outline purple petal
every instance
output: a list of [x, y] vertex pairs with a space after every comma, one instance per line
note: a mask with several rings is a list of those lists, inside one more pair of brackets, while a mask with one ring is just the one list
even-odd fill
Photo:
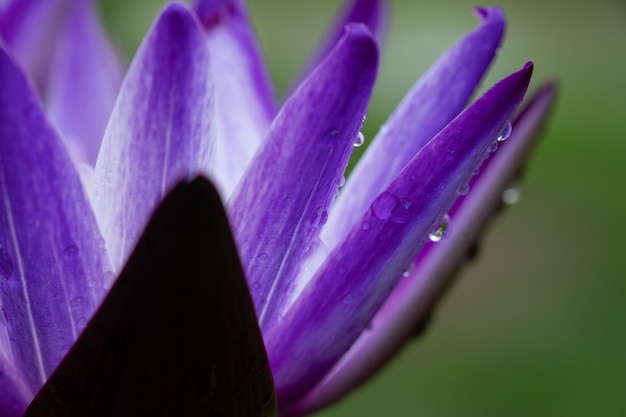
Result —
[[528, 63], [519, 71], [499, 82], [454, 120], [418, 153], [384, 192], [380, 194], [343, 241], [331, 253], [282, 320], [264, 335], [276, 384], [280, 409], [287, 408], [314, 387], [350, 347], [370, 322], [427, 239], [430, 232], [436, 229], [456, 198], [460, 187], [466, 184], [488, 154], [488, 148], [494, 143], [523, 98], [531, 76], [532, 64]]
[[46, 100], [50, 117], [54, 121], [76, 162], [86, 162], [93, 166], [96, 161], [103, 135], [122, 80], [123, 70], [116, 54], [101, 27], [94, 4], [91, 0], [76, 0], [67, 16], [67, 21], [62, 27], [52, 66], [46, 93]]
[[[0, 363], [0, 376], [8, 385], [0, 384], [3, 398], [14, 390], [26, 395], [25, 386], [29, 395], [36, 392], [57, 365], [92, 315], [104, 292], [102, 279], [108, 267], [103, 260], [105, 256], [96, 222], [78, 176], [62, 142], [47, 121], [36, 94], [28, 83], [15, 62], [0, 47], [0, 301], [1, 309], [0, 333], [5, 332], [8, 337], [0, 337], [0, 351], [5, 357]], [[23, 398], [9, 398], [0, 402], [5, 407], [10, 400], [18, 401]], [[14, 371], [7, 367], [8, 359], [14, 364]]]
[[211, 70], [215, 84], [216, 118], [216, 175], [222, 195], [228, 197], [234, 189], [263, 139], [276, 111], [272, 85], [246, 11], [243, 2], [238, 0], [195, 0], [194, 5], [205, 28], [211, 57]]
[[62, 24], [64, 17], [64, 10], [72, 0], [16, 0], [9, 3], [0, 15], [0, 34], [17, 61], [32, 78], [40, 85], [44, 83], [49, 69], [49, 65], [57, 38], [58, 29]]
[[280, 309], [293, 279], [300, 267], [302, 258], [325, 221], [327, 210], [335, 194], [359, 131], [375, 79], [378, 60], [376, 45], [365, 25], [356, 24], [349, 27], [344, 38], [333, 52], [292, 95], [275, 119], [263, 144], [234, 194], [230, 212], [241, 256], [262, 328], [268, 327]]
[[479, 174], [474, 177], [469, 195], [459, 198], [450, 212], [454, 222], [453, 235], [437, 244], [430, 244], [421, 251], [415, 267], [411, 274], [400, 282], [373, 320], [369, 330], [363, 333], [349, 351], [316, 388], [290, 411], [290, 415], [302, 415], [310, 413], [337, 400], [368, 378], [390, 359], [408, 338], [418, 324], [436, 303], [447, 286], [455, 270], [464, 260], [467, 252], [475, 242], [501, 202], [502, 193], [516, 177], [538, 139], [541, 128], [548, 115], [550, 107], [553, 103], [556, 85], [548, 83], [537, 92], [513, 123], [513, 132], [508, 140], [500, 145], [501, 149], [486, 161]]
[[504, 15], [498, 8], [480, 8], [476, 10], [483, 23], [479, 27], [464, 37], [445, 53], [416, 84], [396, 109], [352, 172], [332, 211], [327, 224], [322, 233], [322, 241], [330, 248], [335, 246], [372, 202], [389, 184], [418, 151], [459, 113], [464, 108], [493, 59], [502, 39], [505, 27]]
[[225, 213], [216, 190], [202, 177], [177, 185], [156, 210], [119, 278], [81, 336], [31, 404], [23, 417], [59, 416], [70, 417], [155, 416], [275, 416], [275, 400], [272, 379], [256, 318]]
[[364, 23], [372, 33], [379, 46], [383, 43], [383, 38], [386, 32], [388, 12], [388, 4], [386, 0], [352, 0], [345, 8], [339, 17], [330, 29], [327, 36], [323, 41], [300, 78], [301, 80], [310, 73], [319, 63], [325, 59], [342, 37], [345, 31], [346, 24], [355, 23]]
[[211, 169], [213, 94], [209, 69], [209, 53], [204, 34], [193, 12], [183, 3], [173, 3], [166, 7], [140, 47], [126, 77], [106, 131], [95, 172], [92, 201], [115, 271], [119, 271], [132, 250], [151, 213], [173, 185], [182, 179]]
[[13, 359], [9, 356], [5, 356], [3, 352], [0, 356], [0, 414], [4, 417], [21, 417], [29, 402], [33, 398], [34, 393], [29, 387], [25, 386], [20, 373], [14, 368]]

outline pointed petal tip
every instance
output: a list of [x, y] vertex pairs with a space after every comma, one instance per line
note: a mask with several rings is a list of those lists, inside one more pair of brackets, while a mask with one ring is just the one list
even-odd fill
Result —
[[500, 21], [504, 22], [504, 14], [501, 9], [502, 8], [496, 7], [482, 6], [478, 6], [474, 8], [475, 14], [483, 21], [487, 22], [490, 21]]
[[373, 34], [366, 24], [362, 23], [350, 23], [345, 26], [345, 32], [342, 40], [336, 48], [339, 48], [342, 44], [350, 47], [354, 49], [354, 53], [359, 55], [366, 59], [370, 59], [374, 61], [377, 67], [378, 59], [378, 44]]
[[166, 4], [157, 20], [155, 26], [164, 29], [166, 28], [170, 30], [170, 33], [175, 34], [185, 28], [189, 19], [195, 19], [195, 15], [188, 5], [178, 1]]
[[242, 6], [240, 2], [236, 0], [221, 0], [217, 1], [213, 0], [195, 0], [192, 4], [206, 32], [208, 32], [213, 28], [233, 14], [237, 14], [242, 12]]
[[493, 7], [479, 6], [474, 8], [474, 12], [478, 17], [483, 28], [490, 27], [492, 31], [495, 29], [499, 37], [503, 37], [506, 26], [506, 21], [505, 16], [502, 10], [498, 7]]
[[533, 61], [528, 61], [523, 65], [521, 69], [517, 70], [494, 85], [495, 86], [508, 84], [511, 88], [515, 89], [514, 86], [517, 86], [518, 90], [522, 92], [522, 97], [519, 99], [523, 98], [523, 95], [527, 89], [531, 79], [534, 67]]
[[368, 26], [364, 23], [353, 22], [349, 23], [345, 26], [345, 32], [344, 36], [348, 39], [354, 41], [359, 40], [365, 42], [370, 43], [377, 48], [377, 43], [375, 39], [373, 34]]

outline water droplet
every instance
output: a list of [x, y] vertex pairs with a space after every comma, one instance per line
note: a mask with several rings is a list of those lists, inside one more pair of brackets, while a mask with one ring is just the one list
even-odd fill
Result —
[[350, 304], [353, 302], [353, 298], [352, 293], [347, 293], [346, 295], [345, 293], [342, 299], [342, 302], [346, 304]]
[[470, 189], [470, 187], [468, 183], [465, 184], [459, 187], [457, 191], [458, 195], [463, 196], [467, 195], [469, 193]]
[[76, 322], [76, 326], [79, 331], [81, 331], [85, 327], [87, 323], [87, 319], [84, 317], [80, 317]]
[[78, 254], [79, 250], [75, 245], [69, 245], [64, 249], [63, 253], [66, 260], [72, 260], [76, 258]]
[[257, 263], [264, 264], [268, 262], [269, 260], [269, 256], [267, 253], [263, 252], [256, 256], [255, 260]]
[[510, 122], [506, 124], [506, 125], [502, 131], [499, 135], [497, 139], [498, 142], [503, 142], [507, 140], [510, 136], [512, 132], [512, 126]]
[[446, 151], [445, 158], [448, 161], [450, 161], [454, 159], [454, 155], [455, 151], [454, 149], [449, 149]]
[[340, 132], [340, 130], [336, 128], [332, 128], [328, 130], [327, 134], [332, 137], [336, 137]]
[[409, 277], [413, 270], [415, 265], [412, 261], [402, 273], [402, 276], [406, 278], [407, 277]]
[[362, 132], [359, 132], [353, 145], [355, 146], [353, 147], [359, 147], [363, 145], [365, 141], [365, 138]]
[[345, 176], [341, 176], [338, 187], [343, 187], [345, 185], [346, 181], [346, 180]]
[[365, 231], [369, 230], [371, 227], [371, 223], [367, 221], [363, 221], [361, 224], [361, 229]]
[[320, 227], [324, 225], [327, 221], [328, 219], [328, 213], [324, 207], [318, 207], [313, 214], [310, 222], [313, 227]]
[[442, 220], [441, 224], [440, 224], [436, 230], [429, 234], [429, 239], [433, 242], [439, 242], [444, 238], [448, 231], [450, 224], [450, 217], [446, 214]]
[[3, 245], [0, 244], [0, 275], [7, 279], [10, 279], [14, 271], [14, 266], [13, 261], [6, 250]]
[[69, 302], [70, 307], [74, 309], [76, 309], [80, 308], [83, 304], [84, 299], [80, 296], [79, 296], [72, 298]]
[[513, 184], [504, 191], [501, 196], [502, 203], [509, 205], [513, 205], [519, 202], [521, 198], [521, 187], [517, 184]]
[[494, 142], [490, 145], [489, 145], [488, 149], [487, 149], [489, 153], [491, 153], [495, 152], [498, 148], [498, 141]]
[[381, 220], [391, 220], [393, 223], [404, 224], [408, 223], [412, 217], [412, 202], [401, 198], [389, 192], [382, 192], [371, 205], [371, 210], [375, 217]]
[[102, 277], [103, 285], [106, 290], [108, 290], [112, 287], [116, 280], [117, 276], [114, 272], [109, 270], [109, 271], [104, 272], [103, 276]]

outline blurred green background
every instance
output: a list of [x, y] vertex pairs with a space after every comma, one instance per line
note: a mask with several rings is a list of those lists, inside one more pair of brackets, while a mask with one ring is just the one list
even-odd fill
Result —
[[[424, 338], [411, 342], [386, 369], [350, 397], [319, 415], [326, 416], [536, 416], [626, 416], [626, 305], [625, 218], [626, 138], [623, 130], [626, 116], [626, 4], [621, 0], [599, 0], [593, 3], [558, 0], [499, 1], [509, 20], [506, 41], [485, 85], [490, 84], [532, 60], [536, 63], [533, 87], [548, 77], [556, 77], [561, 85], [557, 106], [546, 134], [527, 171], [522, 201], [496, 220], [485, 236], [478, 261], [469, 267], [440, 306]], [[382, 51], [381, 71], [364, 131], [370, 139], [400, 99], [435, 58], [462, 35], [477, 25], [470, 9], [476, 4], [463, 0], [412, 1], [392, 0], [389, 33]], [[249, 0], [249, 7], [279, 93], [283, 93], [300, 69], [342, 3], [337, 0]], [[131, 56], [163, 2], [154, 0], [103, 0], [107, 24], [126, 57]]]

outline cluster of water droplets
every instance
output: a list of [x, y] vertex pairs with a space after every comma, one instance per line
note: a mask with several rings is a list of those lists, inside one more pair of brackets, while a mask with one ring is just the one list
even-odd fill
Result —
[[491, 144], [488, 149], [488, 152], [491, 153], [495, 152], [498, 148], [498, 144], [505, 141], [511, 136], [512, 130], [512, 126], [510, 122], [508, 122], [497, 136], [496, 141]]
[[[374, 216], [381, 220], [389, 220], [393, 223], [402, 224], [407, 224], [413, 216], [412, 202], [406, 199], [400, 197], [390, 192], [382, 192], [371, 205], [371, 210]], [[364, 224], [360, 225], [363, 229]]]

